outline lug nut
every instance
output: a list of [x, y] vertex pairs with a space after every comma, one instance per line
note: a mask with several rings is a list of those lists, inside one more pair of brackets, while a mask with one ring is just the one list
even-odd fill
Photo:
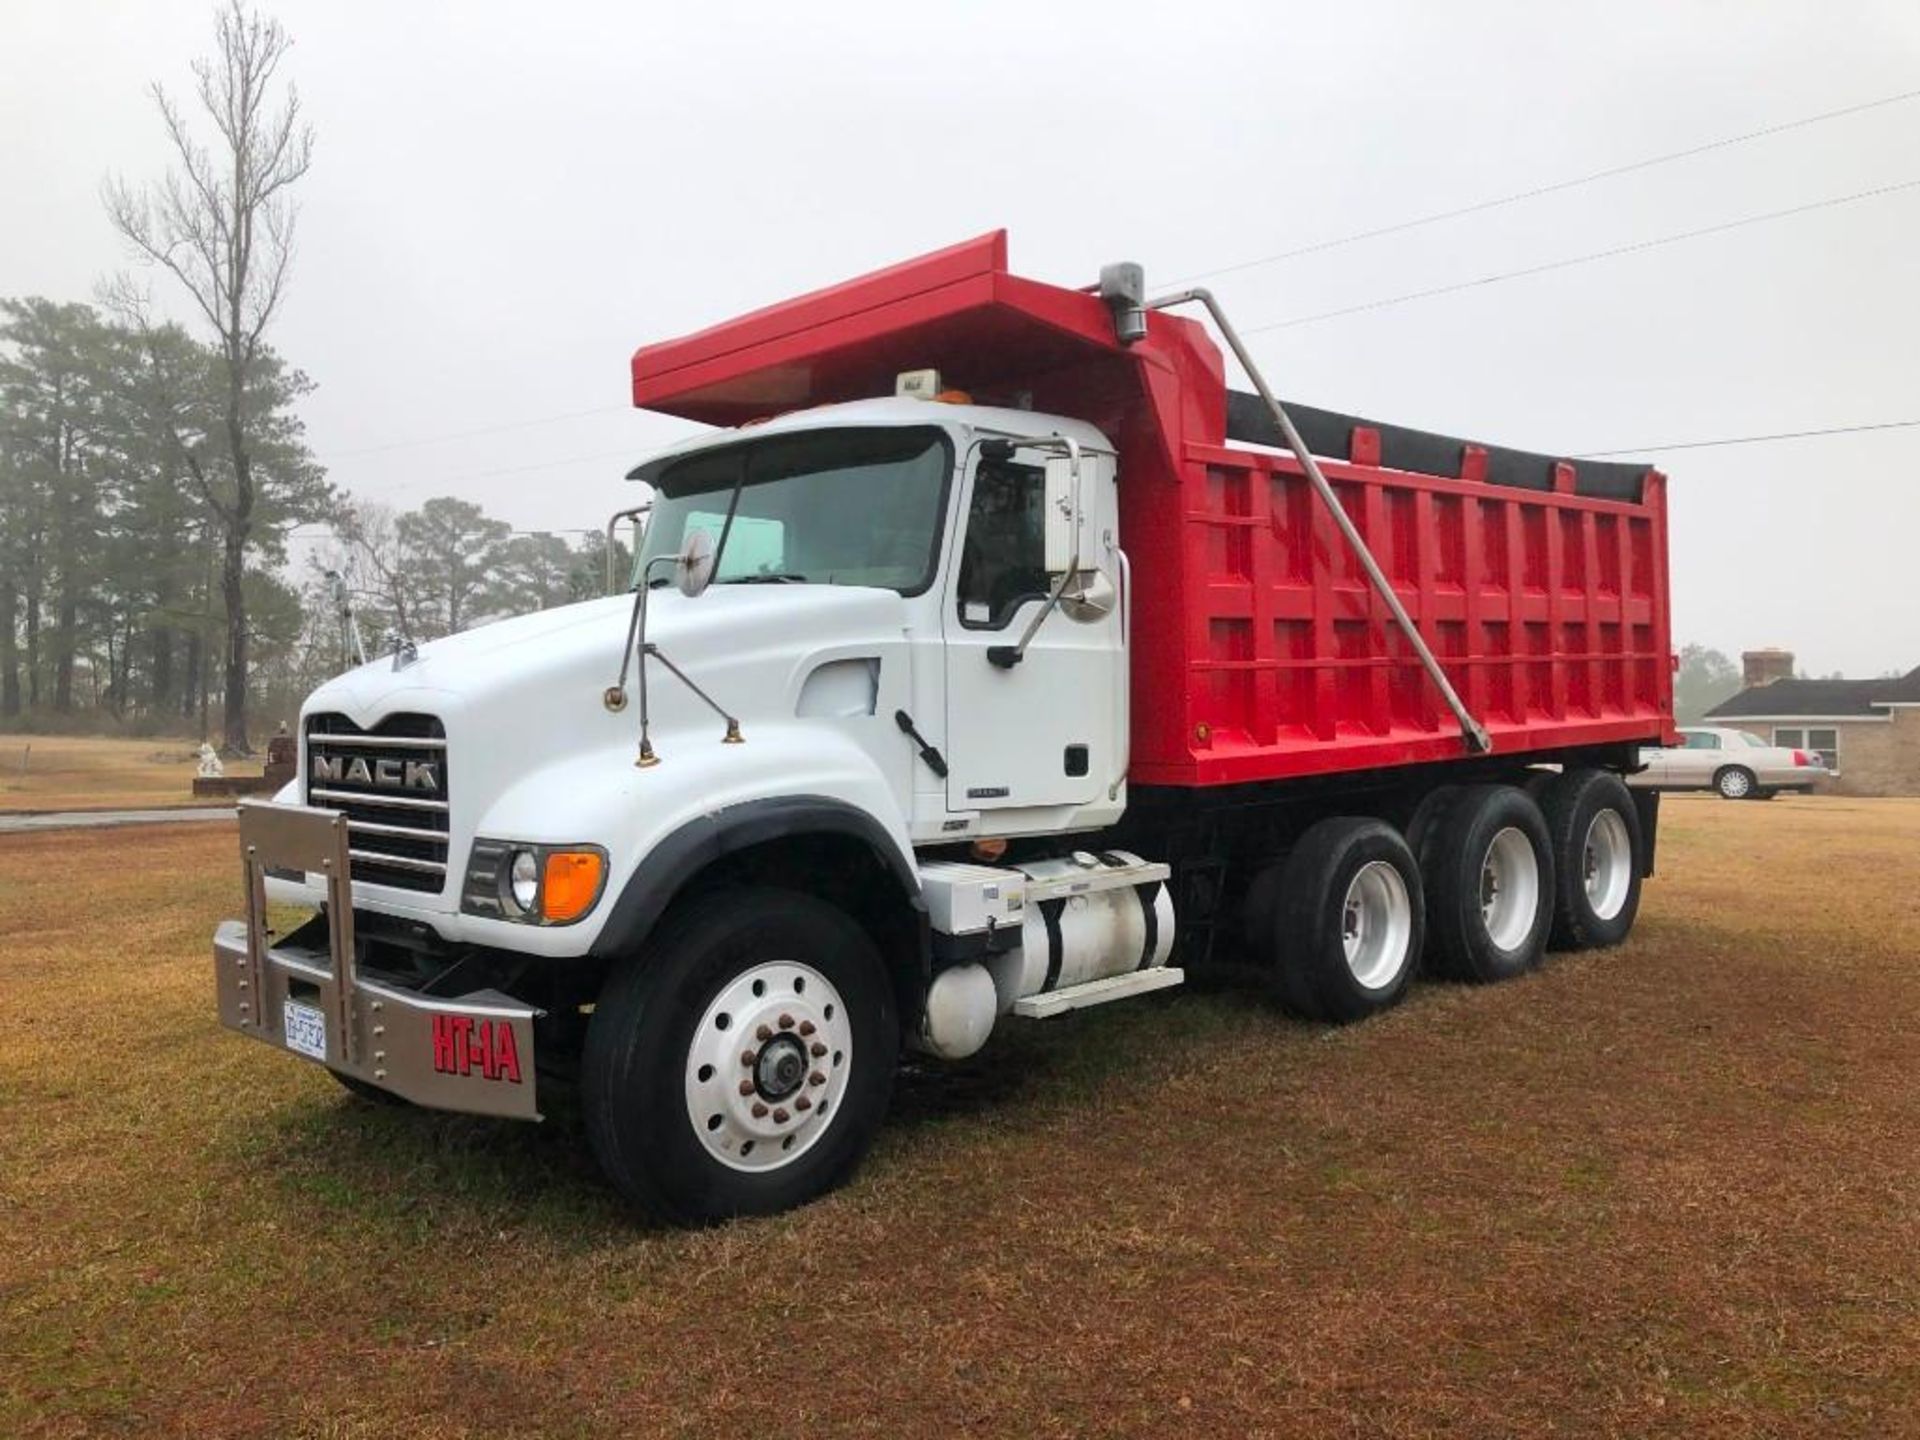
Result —
[[761, 1024], [756, 1031], [756, 1038], [763, 1042], [770, 1040], [773, 1036], [773, 1031], [766, 1024]]
[[744, 1078], [738, 1082], [738, 1092], [743, 1097], [752, 1095], [756, 1089], [753, 1080]]
[[826, 1084], [826, 1077], [824, 1073], [817, 1071], [813, 1071], [809, 1077], [809, 1084], [817, 1087]]
[[741, 1063], [746, 1066], [753, 1066], [757, 1057], [755, 1052], [751, 1050], [746, 1050], [741, 1053]]
[[799, 1034], [804, 1037], [814, 1035], [816, 1027], [811, 1021], [802, 1021], [798, 1028]]
[[795, 1104], [796, 1110], [805, 1111], [812, 1109], [812, 1103], [811, 1098], [803, 1094], [796, 1099]]
[[768, 1108], [763, 1102], [755, 1102], [751, 1108], [751, 1113], [754, 1118], [764, 1118], [768, 1113]]
[[781, 1030], [789, 1030], [794, 1028], [795, 1022], [791, 1015], [783, 1013], [778, 1017], [778, 1025]]
[[783, 1107], [773, 1110], [772, 1117], [775, 1123], [784, 1124], [791, 1118], [788, 1112]]

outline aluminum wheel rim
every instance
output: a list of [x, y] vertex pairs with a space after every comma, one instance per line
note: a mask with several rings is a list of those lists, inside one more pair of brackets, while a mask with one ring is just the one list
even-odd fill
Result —
[[1513, 952], [1523, 947], [1531, 934], [1538, 917], [1541, 895], [1540, 875], [1537, 857], [1526, 833], [1515, 827], [1505, 827], [1496, 833], [1483, 860], [1480, 891], [1483, 922], [1493, 944], [1503, 952]]
[[1598, 811], [1589, 824], [1583, 847], [1584, 886], [1590, 910], [1601, 920], [1609, 920], [1621, 913], [1631, 887], [1633, 858], [1630, 838], [1623, 817], [1611, 808]]
[[1342, 936], [1345, 960], [1356, 982], [1367, 989], [1381, 989], [1391, 984], [1405, 967], [1412, 933], [1412, 907], [1406, 883], [1396, 866], [1384, 861], [1372, 861], [1363, 866], [1350, 881], [1342, 906]]
[[1731, 798], [1744, 798], [1751, 788], [1751, 782], [1745, 772], [1736, 769], [1725, 772], [1721, 778], [1720, 787], [1722, 794]]
[[731, 979], [707, 1007], [687, 1052], [684, 1095], [694, 1133], [711, 1157], [734, 1170], [764, 1172], [795, 1162], [820, 1140], [838, 1115], [848, 1083], [853, 1055], [850, 1018], [841, 995], [819, 971], [798, 962], [778, 961], [756, 965]]

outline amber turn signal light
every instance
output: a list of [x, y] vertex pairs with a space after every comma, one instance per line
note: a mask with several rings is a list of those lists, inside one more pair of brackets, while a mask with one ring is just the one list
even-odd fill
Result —
[[604, 874], [604, 859], [597, 851], [549, 851], [545, 858], [542, 891], [542, 918], [549, 923], [564, 923], [577, 919], [591, 909], [599, 895]]

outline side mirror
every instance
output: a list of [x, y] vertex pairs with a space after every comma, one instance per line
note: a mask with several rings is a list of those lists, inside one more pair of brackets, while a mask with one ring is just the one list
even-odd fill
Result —
[[1043, 494], [1044, 524], [1044, 564], [1049, 575], [1061, 575], [1087, 564], [1086, 552], [1077, 544], [1084, 521], [1077, 466], [1070, 456], [1052, 456], [1045, 461]]
[[704, 529], [694, 529], [689, 532], [674, 563], [676, 585], [683, 595], [690, 599], [696, 598], [703, 593], [712, 580], [715, 567], [716, 549], [712, 535]]

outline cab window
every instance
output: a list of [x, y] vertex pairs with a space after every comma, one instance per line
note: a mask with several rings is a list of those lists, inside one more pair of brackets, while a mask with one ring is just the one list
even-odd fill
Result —
[[[798, 583], [887, 588], [907, 596], [925, 592], [935, 575], [953, 451], [942, 431], [919, 426], [907, 428], [826, 429], [765, 437], [669, 460], [660, 469], [637, 472], [656, 488], [641, 564], [678, 552], [692, 530], [705, 530], [715, 543], [714, 584]], [[651, 584], [667, 583], [660, 569], [647, 572]]]
[[983, 459], [975, 475], [957, 584], [959, 620], [969, 628], [996, 629], [1004, 627], [1025, 600], [1044, 599], [1049, 592], [1043, 522], [1044, 472], [1040, 467]]

